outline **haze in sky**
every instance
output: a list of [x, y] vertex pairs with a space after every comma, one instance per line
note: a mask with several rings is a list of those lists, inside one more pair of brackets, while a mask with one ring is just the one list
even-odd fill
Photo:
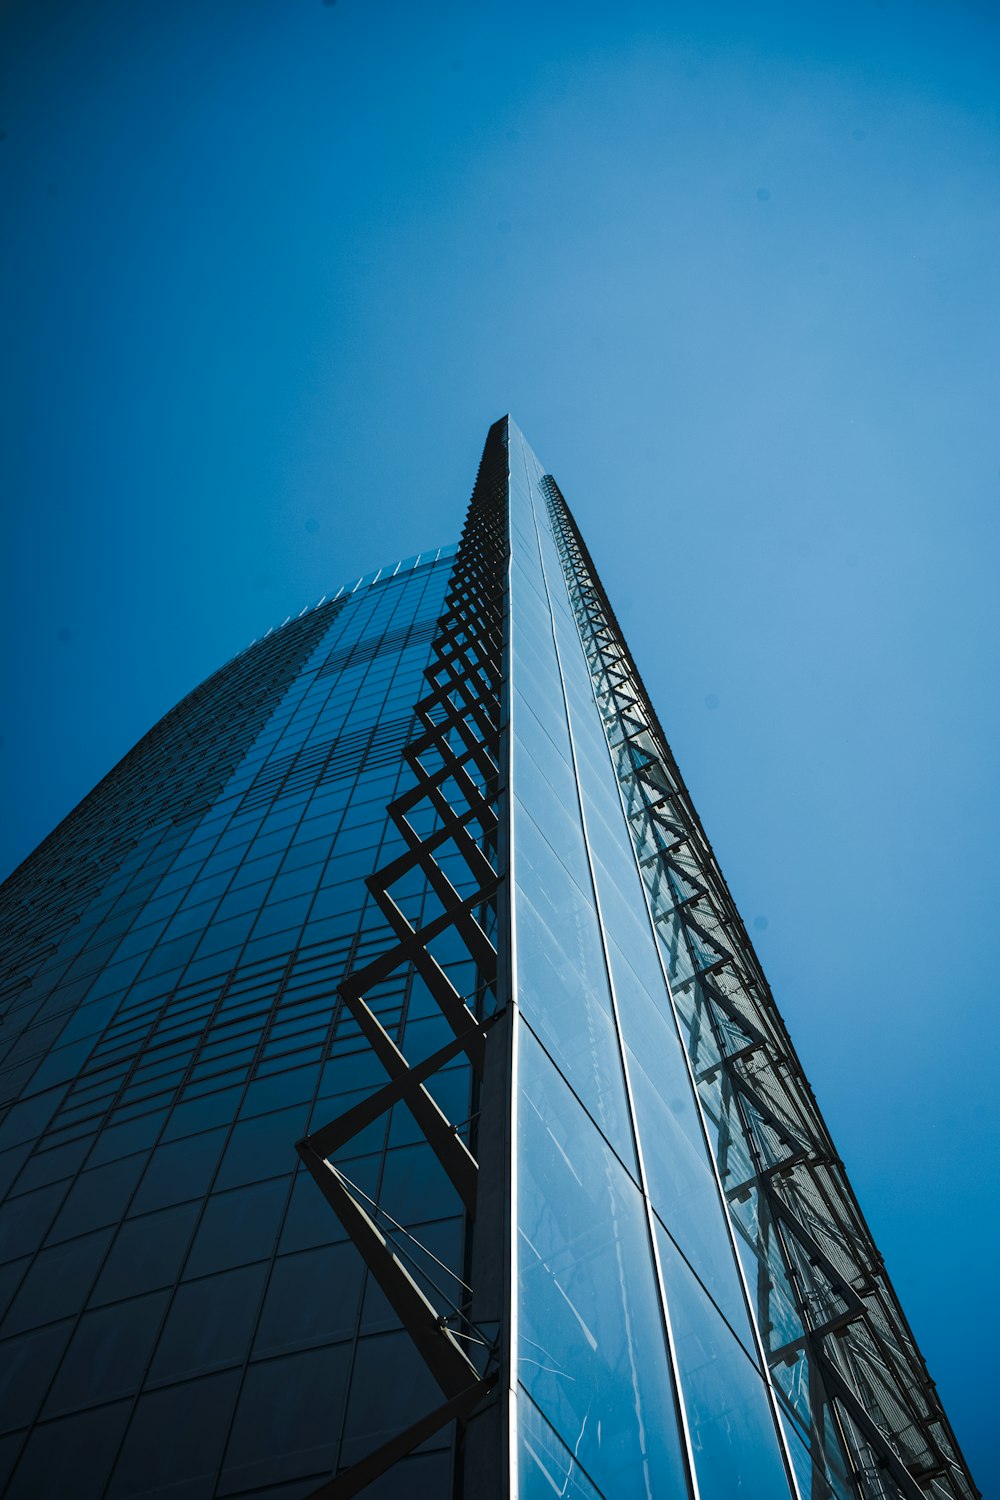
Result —
[[996, 407], [1000, 290], [1000, 13], [988, 3], [547, 3], [405, 4], [398, 0], [96, 0], [88, 5], [21, 0], [0, 11], [0, 124], [3, 534], [2, 873], [12, 868], [179, 697], [269, 625], [371, 567], [457, 537], [488, 424], [509, 409], [568, 497], [612, 598], [978, 1484], [1000, 1489], [995, 1427], [996, 1103], [997, 585], [1000, 476]]

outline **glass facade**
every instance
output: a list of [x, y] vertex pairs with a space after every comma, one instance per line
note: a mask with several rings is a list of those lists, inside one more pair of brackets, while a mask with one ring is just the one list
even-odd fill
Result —
[[361, 579], [255, 643], [171, 711], [5, 886], [0, 1075], [0, 1469], [12, 1497], [374, 1497], [631, 1500], [971, 1500], [976, 1494], [564, 497], [507, 418], [491, 428], [460, 544]]
[[[433, 1397], [431, 1380], [296, 1160], [294, 1143], [335, 1096], [346, 1104], [379, 1080], [379, 1066], [335, 994], [338, 979], [384, 939], [385, 924], [363, 880], [392, 851], [385, 806], [409, 776], [402, 759], [455, 549], [425, 555], [360, 581], [253, 645], [167, 716], [4, 887], [6, 1014], [3, 1028], [0, 1243], [0, 1464], [10, 1497], [301, 1494], [386, 1435], [385, 1424]], [[399, 1214], [443, 1262], [461, 1257], [461, 1220], [417, 1158], [416, 1132], [400, 1119], [357, 1138], [348, 1152], [350, 1177], [376, 1197], [384, 1184]], [[384, 984], [378, 1011], [395, 1035], [434, 1033], [437, 1016], [406, 977]], [[452, 1463], [443, 1448], [410, 1461], [427, 1482]], [[458, 1110], [465, 1082], [460, 1067], [442, 1075], [441, 1091]]]
[[[523, 1396], [550, 1425], [549, 1451], [562, 1442], [562, 1459], [600, 1495], [685, 1496], [694, 1482], [701, 1497], [789, 1495], [782, 1435], [759, 1352], [729, 1222], [671, 1002], [586, 658], [566, 587], [538, 462], [514, 429], [511, 436], [511, 583], [512, 847], [518, 1055], [518, 1373]], [[534, 1469], [551, 1472], [527, 1436], [521, 1462], [530, 1494]]]

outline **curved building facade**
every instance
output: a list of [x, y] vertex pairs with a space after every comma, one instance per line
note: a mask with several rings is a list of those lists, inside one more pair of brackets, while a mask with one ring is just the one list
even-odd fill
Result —
[[461, 541], [361, 579], [250, 646], [168, 713], [3, 886], [0, 1069], [0, 1475], [12, 1500], [413, 1497], [417, 1500], [733, 1500], [974, 1500], [976, 1491], [585, 546], [560, 492], [508, 418], [491, 427]]

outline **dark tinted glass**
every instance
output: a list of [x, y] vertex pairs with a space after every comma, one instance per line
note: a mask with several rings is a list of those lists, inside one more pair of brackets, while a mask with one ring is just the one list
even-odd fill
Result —
[[[338, 1022], [337, 985], [353, 953], [383, 944], [385, 928], [362, 883], [376, 864], [411, 722], [452, 562], [431, 557], [389, 579], [369, 580], [263, 638], [178, 705], [57, 833], [52, 860], [43, 847], [24, 870], [31, 892], [7, 888], [16, 917], [11, 940], [0, 922], [0, 971], [32, 958], [31, 981], [5, 1009], [4, 1047], [24, 1039], [31, 1066], [16, 1073], [14, 1106], [0, 1123], [0, 1222], [0, 1329], [0, 1472], [12, 1470], [12, 1494], [158, 1495], [167, 1500], [283, 1488], [289, 1500], [329, 1476], [337, 1461], [364, 1281], [363, 1268], [318, 1189], [299, 1172], [295, 1144], [308, 1127], [322, 1076], [322, 1118], [386, 1080], [349, 1017]], [[429, 1164], [412, 1152], [383, 1166], [387, 1121], [353, 1142], [351, 1176], [372, 1199], [383, 1186], [417, 1222], [457, 1211]], [[396, 1028], [410, 994], [406, 978], [395, 983], [380, 1012]], [[409, 1463], [415, 1482], [434, 1468], [424, 1456]], [[465, 1082], [449, 1077], [442, 1085], [458, 1106]], [[28, 910], [35, 928], [27, 951], [20, 935]], [[79, 1461], [58, 1447], [63, 1435], [79, 1445]]]

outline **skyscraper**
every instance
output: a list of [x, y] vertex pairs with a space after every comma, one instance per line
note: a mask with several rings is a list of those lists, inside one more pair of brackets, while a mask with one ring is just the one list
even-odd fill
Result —
[[967, 1500], [977, 1494], [593, 565], [559, 489], [508, 419], [491, 427], [460, 543], [359, 580], [252, 645], [165, 716], [5, 886], [0, 1243], [6, 1312], [0, 1325], [1, 1453], [12, 1497], [368, 1496], [748, 1500]]

